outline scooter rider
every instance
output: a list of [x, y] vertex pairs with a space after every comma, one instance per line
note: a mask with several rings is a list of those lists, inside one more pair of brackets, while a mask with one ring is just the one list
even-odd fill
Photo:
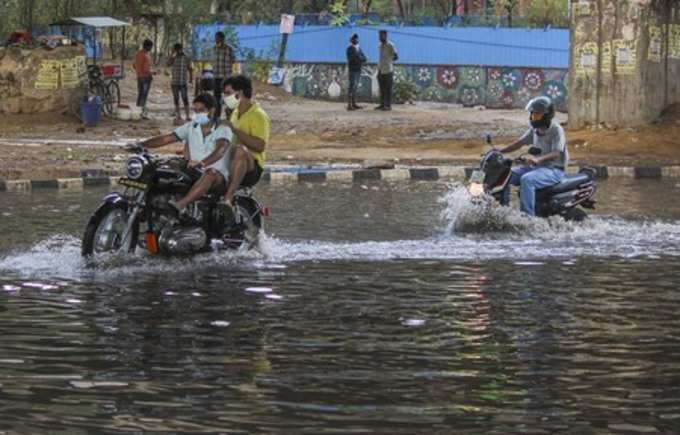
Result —
[[564, 130], [559, 124], [553, 121], [555, 110], [553, 102], [550, 98], [543, 96], [534, 99], [529, 102], [526, 109], [530, 114], [530, 122], [531, 128], [517, 141], [499, 150], [503, 154], [515, 151], [525, 146], [531, 146], [540, 149], [540, 155], [530, 155], [525, 158], [526, 165], [512, 168], [511, 178], [503, 193], [502, 204], [509, 205], [510, 201], [511, 185], [520, 186], [520, 193], [521, 211], [531, 216], [535, 216], [536, 190], [555, 185], [563, 181], [569, 158]]

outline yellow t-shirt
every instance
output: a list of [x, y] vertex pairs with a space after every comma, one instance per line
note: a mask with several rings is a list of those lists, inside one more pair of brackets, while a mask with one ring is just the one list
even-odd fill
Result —
[[[246, 112], [241, 115], [238, 107], [234, 110], [231, 116], [231, 121], [235, 128], [243, 131], [249, 135], [257, 137], [265, 141], [265, 145], [269, 143], [270, 129], [270, 120], [268, 116], [258, 103], [254, 103]], [[253, 157], [260, 167], [264, 170], [266, 158], [266, 152], [256, 153], [251, 150]], [[236, 144], [242, 144], [241, 140], [237, 140]]]

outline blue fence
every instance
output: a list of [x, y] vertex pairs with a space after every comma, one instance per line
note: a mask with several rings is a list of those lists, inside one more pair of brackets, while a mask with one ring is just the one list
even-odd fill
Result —
[[[398, 48], [401, 64], [414, 65], [465, 65], [565, 69], [569, 68], [569, 30], [563, 29], [496, 28], [490, 27], [461, 27], [453, 28], [431, 27], [386, 26], [380, 27], [365, 26], [345, 27], [315, 26], [296, 26], [295, 31], [289, 38], [286, 61], [312, 63], [345, 63], [345, 51], [352, 32], [359, 34], [361, 47], [371, 62], [376, 62], [378, 55], [378, 30], [388, 29], [390, 39]], [[249, 26], [233, 26], [239, 40], [241, 59], [249, 52], [259, 57], [275, 59], [280, 41], [279, 27], [274, 25], [253, 25]], [[215, 24], [194, 26], [192, 46], [195, 59], [213, 59], [214, 34], [227, 26]]]

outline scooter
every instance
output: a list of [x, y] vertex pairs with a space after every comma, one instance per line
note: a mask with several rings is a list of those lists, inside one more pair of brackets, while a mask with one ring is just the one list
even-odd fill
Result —
[[[538, 217], [562, 216], [565, 220], [580, 222], [586, 220], [588, 216], [584, 209], [594, 209], [596, 202], [593, 198], [597, 188], [596, 171], [593, 167], [582, 167], [577, 175], [566, 175], [563, 181], [556, 185], [542, 189], [536, 190], [536, 213]], [[473, 199], [478, 200], [485, 196], [490, 197], [501, 204], [503, 192], [510, 181], [512, 167], [516, 164], [527, 164], [526, 157], [522, 156], [515, 159], [507, 158], [498, 150], [492, 149], [483, 155], [478, 169], [473, 171], [468, 184], [468, 189]], [[536, 156], [542, 154], [539, 147], [531, 147], [528, 154]], [[487, 134], [486, 141], [490, 146], [492, 142], [491, 136]]]

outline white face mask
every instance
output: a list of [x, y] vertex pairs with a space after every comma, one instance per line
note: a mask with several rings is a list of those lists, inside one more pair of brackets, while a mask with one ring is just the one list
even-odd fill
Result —
[[237, 108], [239, 104], [239, 100], [235, 94], [232, 94], [225, 98], [225, 105], [231, 110], [233, 110]]
[[203, 112], [204, 113], [194, 113], [192, 116], [192, 122], [193, 122], [201, 126], [203, 126], [209, 123], [210, 121], [208, 114]]

